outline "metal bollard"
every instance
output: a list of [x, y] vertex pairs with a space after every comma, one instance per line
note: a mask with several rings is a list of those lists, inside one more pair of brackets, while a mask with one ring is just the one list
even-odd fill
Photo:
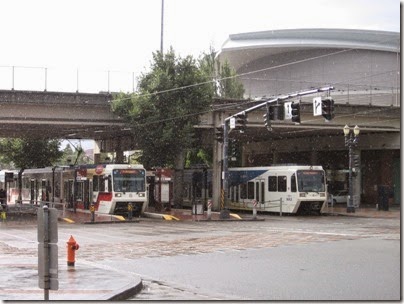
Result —
[[6, 207], [2, 206], [0, 206], [1, 210], [0, 216], [2, 221], [5, 222], [6, 220]]
[[133, 207], [132, 203], [128, 203], [128, 219], [131, 220], [132, 220], [133, 214]]
[[208, 200], [207, 205], [207, 220], [211, 220], [211, 212], [212, 204], [212, 200]]
[[91, 222], [94, 222], [95, 220], [95, 208], [94, 203], [91, 203], [90, 207], [91, 217]]
[[257, 205], [257, 201], [255, 199], [253, 202], [253, 219], [256, 220], [257, 218], [257, 208], [256, 210]]

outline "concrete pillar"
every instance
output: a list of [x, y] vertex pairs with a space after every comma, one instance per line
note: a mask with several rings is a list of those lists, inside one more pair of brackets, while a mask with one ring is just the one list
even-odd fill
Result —
[[313, 165], [317, 165], [318, 163], [318, 152], [314, 150], [311, 151], [310, 160], [310, 164]]
[[115, 163], [120, 164], [122, 164], [124, 161], [124, 155], [121, 142], [121, 138], [116, 138], [116, 140], [114, 142], [115, 160]]

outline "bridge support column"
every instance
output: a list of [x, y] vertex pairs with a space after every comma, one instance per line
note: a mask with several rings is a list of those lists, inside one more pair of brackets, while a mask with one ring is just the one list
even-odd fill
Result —
[[115, 159], [115, 163], [120, 164], [122, 164], [124, 161], [124, 152], [122, 148], [121, 138], [116, 138], [115, 142], [114, 143]]

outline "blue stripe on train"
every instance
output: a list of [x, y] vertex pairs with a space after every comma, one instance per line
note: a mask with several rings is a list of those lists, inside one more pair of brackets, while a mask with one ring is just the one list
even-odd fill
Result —
[[246, 170], [240, 171], [242, 170], [238, 171], [229, 171], [228, 181], [229, 185], [229, 186], [233, 186], [246, 183], [251, 180], [261, 175], [267, 171], [267, 170]]

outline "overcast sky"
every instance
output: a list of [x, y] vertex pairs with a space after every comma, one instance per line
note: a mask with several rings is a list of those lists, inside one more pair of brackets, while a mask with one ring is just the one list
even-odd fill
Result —
[[[92, 0], [0, 0], [0, 22], [1, 36], [0, 59], [0, 89], [6, 89], [10, 82], [10, 69], [4, 66], [25, 66], [48, 67], [48, 90], [52, 90], [54, 74], [52, 69], [67, 68], [94, 71], [112, 71], [131, 72], [125, 78], [132, 79], [132, 71], [136, 78], [150, 65], [152, 52], [160, 49], [161, 9], [161, 0]], [[218, 51], [230, 34], [246, 32], [293, 28], [350, 28], [395, 31], [400, 32], [400, 0], [284, 0], [164, 0], [164, 37], [163, 41], [165, 50], [172, 46], [176, 52], [184, 56], [190, 54], [197, 57], [212, 46]], [[15, 89], [21, 89], [23, 72], [38, 80], [42, 77], [43, 72], [27, 69], [20, 69], [15, 72]], [[111, 86], [119, 82], [118, 77], [114, 75]], [[85, 81], [84, 72], [80, 77], [80, 87]], [[72, 80], [71, 85], [75, 89], [77, 82]], [[72, 72], [71, 79], [76, 78], [76, 73]], [[102, 79], [104, 87], [106, 80], [105, 74]], [[132, 80], [128, 80], [127, 86], [131, 87]]]

